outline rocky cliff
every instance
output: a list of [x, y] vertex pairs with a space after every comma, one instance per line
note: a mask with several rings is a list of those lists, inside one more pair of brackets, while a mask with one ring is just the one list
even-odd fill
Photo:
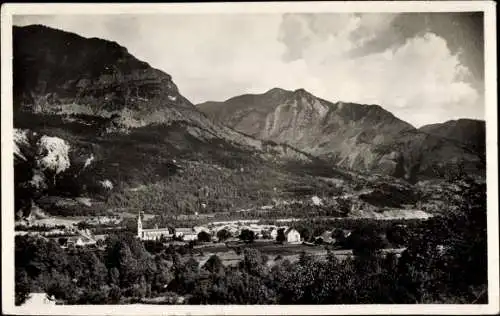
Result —
[[123, 47], [116, 43], [96, 38], [87, 39], [78, 35], [39, 25], [22, 27], [14, 27], [13, 41], [14, 59], [14, 105], [16, 109], [29, 110], [36, 113], [83, 114], [105, 117], [115, 116], [125, 125], [142, 126], [152, 123], [179, 120], [200, 121], [200, 114], [187, 99], [183, 97], [169, 75], [135, 58]]

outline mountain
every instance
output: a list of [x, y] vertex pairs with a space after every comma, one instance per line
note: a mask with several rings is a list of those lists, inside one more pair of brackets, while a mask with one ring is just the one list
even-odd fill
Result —
[[433, 151], [433, 157], [428, 157], [438, 161], [448, 161], [452, 160], [461, 164], [465, 171], [473, 173], [478, 170], [484, 170], [486, 162], [486, 130], [485, 121], [469, 119], [461, 119], [457, 120], [451, 120], [443, 123], [427, 125], [420, 127], [418, 132], [426, 134], [428, 139], [438, 139], [442, 145], [438, 149]]
[[[291, 91], [273, 89], [262, 95], [245, 95], [220, 103], [209, 102], [197, 107], [181, 94], [170, 75], [137, 59], [119, 44], [101, 39], [84, 37], [39, 25], [13, 28], [13, 40], [15, 156], [15, 193], [17, 214], [43, 213], [68, 215], [141, 210], [158, 214], [180, 214], [205, 213], [244, 209], [289, 201], [310, 201], [316, 194], [326, 202], [324, 211], [333, 216], [346, 216], [348, 209], [337, 214], [337, 197], [362, 189], [366, 201], [357, 203], [360, 208], [375, 207], [365, 204], [391, 200], [396, 193], [401, 197], [399, 203], [414, 199], [412, 185], [391, 176], [414, 181], [420, 176], [439, 177], [453, 165], [467, 166], [470, 171], [484, 170], [474, 155], [464, 154], [471, 147], [446, 137], [456, 135], [471, 136], [453, 131], [452, 123], [447, 129], [436, 126], [419, 130], [400, 120], [379, 106], [325, 101], [302, 89]], [[379, 187], [374, 196], [369, 196], [370, 187]], [[482, 127], [478, 123], [478, 136]]]
[[354, 170], [369, 171], [375, 170], [392, 174], [396, 168], [383, 160], [389, 157], [381, 157], [376, 152], [377, 146], [389, 143], [407, 130], [416, 130], [413, 126], [397, 118], [389, 112], [377, 105], [367, 105], [339, 102], [333, 103], [317, 97], [302, 89], [291, 91], [275, 88], [263, 94], [246, 95], [235, 97], [221, 103], [209, 102], [197, 105], [199, 109], [218, 122], [225, 122], [228, 126], [257, 138], [279, 142], [287, 143], [299, 149], [320, 157], [326, 158], [340, 166]]
[[485, 122], [481, 120], [467, 119], [460, 119], [456, 120], [451, 120], [443, 123], [426, 125], [419, 128], [420, 131], [428, 134], [437, 136], [469, 146], [485, 151], [485, 141], [486, 137], [485, 130]]
[[[182, 95], [169, 75], [137, 59], [119, 44], [102, 39], [88, 38], [40, 25], [13, 28], [14, 110], [14, 126], [17, 131], [19, 144], [16, 156], [16, 178], [21, 198], [27, 195], [26, 200], [35, 199], [48, 195], [85, 196], [107, 201], [106, 208], [144, 208], [156, 212], [178, 212], [198, 210], [201, 204], [208, 205], [203, 211], [241, 207], [257, 203], [267, 203], [298, 183], [323, 186], [313, 176], [344, 176], [345, 174], [310, 155], [288, 145], [262, 141], [210, 120]], [[43, 162], [47, 160], [69, 162], [62, 168], [54, 164], [50, 169]], [[34, 184], [42, 191], [35, 197], [29, 195]], [[31, 205], [33, 201], [19, 201], [19, 205]]]
[[[275, 88], [261, 94], [248, 94], [231, 98], [223, 102], [206, 102], [196, 106], [215, 122], [224, 123], [237, 130], [257, 138], [284, 143], [329, 161], [340, 167], [367, 173], [379, 173], [408, 179], [414, 181], [419, 177], [440, 177], [446, 169], [458, 163], [466, 162], [468, 171], [475, 172], [485, 169], [475, 157], [467, 152], [484, 142], [484, 123], [468, 123], [462, 119], [460, 124], [448, 123], [422, 127], [418, 129], [399, 119], [378, 105], [369, 105], [341, 102], [333, 103], [315, 96], [303, 89], [292, 91]], [[475, 133], [469, 134], [471, 127]], [[454, 139], [460, 135], [464, 139]]]

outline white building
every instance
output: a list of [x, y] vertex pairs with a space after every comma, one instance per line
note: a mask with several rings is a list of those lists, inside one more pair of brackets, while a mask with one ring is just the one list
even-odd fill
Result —
[[186, 241], [197, 240], [198, 236], [198, 235], [194, 229], [192, 228], [176, 228], [175, 231], [175, 237], [180, 238], [182, 238], [183, 241]]
[[278, 228], [273, 228], [270, 234], [270, 235], [272, 239], [276, 240], [278, 232]]
[[198, 234], [199, 233], [203, 231], [210, 234], [211, 232], [209, 228], [202, 226], [197, 226], [193, 227], [194, 232]]
[[285, 231], [285, 236], [288, 243], [299, 243], [301, 242], [301, 238], [300, 233], [296, 230], [292, 228], [290, 228]]
[[160, 228], [156, 227], [152, 229], [143, 229], [142, 222], [142, 215], [140, 212], [138, 217], [137, 224], [137, 236], [142, 240], [159, 240], [163, 237], [166, 238], [170, 238], [174, 235], [171, 233], [169, 228]]
[[86, 236], [81, 235], [79, 236], [72, 236], [67, 239], [67, 243], [68, 247], [70, 245], [82, 247], [87, 246], [95, 245], [96, 243], [96, 241], [95, 240], [91, 238]]

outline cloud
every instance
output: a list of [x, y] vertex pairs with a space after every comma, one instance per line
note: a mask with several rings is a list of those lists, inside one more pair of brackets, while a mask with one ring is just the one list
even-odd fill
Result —
[[[305, 44], [296, 51], [296, 43], [292, 38], [295, 31], [286, 20], [291, 18], [296, 24], [302, 15], [285, 16], [282, 26], [282, 32], [289, 33], [280, 37], [287, 49], [283, 57], [285, 61], [293, 55], [296, 59], [302, 59], [308, 65], [307, 70], [315, 82], [305, 83], [305, 88], [330, 100], [352, 101], [371, 104], [379, 104], [403, 119], [417, 126], [462, 117], [482, 118], [483, 114], [481, 92], [475, 89], [471, 71], [460, 60], [460, 51], [452, 52], [444, 38], [424, 29], [403, 40], [392, 28], [392, 22], [397, 20], [397, 15], [344, 15], [342, 23], [334, 16], [335, 23], [330, 26], [328, 35], [319, 36], [315, 31], [310, 17], [303, 18], [301, 32], [297, 35]], [[380, 45], [374, 50], [373, 43], [385, 44], [386, 48]]]
[[261, 93], [275, 87], [290, 89], [304, 88], [317, 96], [333, 101], [337, 100], [379, 104], [399, 117], [417, 126], [461, 117], [484, 118], [482, 79], [479, 69], [481, 59], [473, 57], [482, 52], [477, 43], [470, 44], [477, 37], [471, 29], [477, 19], [459, 17], [455, 14], [353, 14], [337, 13], [333, 14], [260, 14], [178, 15], [62, 16], [16, 17], [13, 22], [19, 25], [41, 23], [90, 37], [99, 37], [115, 41], [128, 48], [129, 52], [153, 66], [172, 75], [182, 94], [195, 103], [211, 100], [223, 100], [245, 93]]

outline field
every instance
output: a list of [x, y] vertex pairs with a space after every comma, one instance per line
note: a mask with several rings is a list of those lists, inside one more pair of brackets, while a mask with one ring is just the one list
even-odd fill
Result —
[[[326, 257], [329, 248], [338, 259], [344, 259], [352, 256], [352, 250], [344, 249], [336, 249], [332, 246], [319, 245], [289, 244], [288, 243], [280, 244], [270, 240], [260, 240], [249, 244], [241, 243], [228, 243], [206, 244], [195, 247], [195, 249], [200, 250], [202, 254], [195, 257], [201, 266], [213, 255], [217, 255], [225, 266], [235, 266], [244, 258], [243, 251], [246, 248], [254, 248], [264, 255], [268, 257], [267, 264], [272, 266], [281, 259], [287, 259], [291, 262], [296, 262], [302, 253], [321, 259]], [[389, 252], [400, 253], [403, 249], [385, 249], [384, 252]]]

